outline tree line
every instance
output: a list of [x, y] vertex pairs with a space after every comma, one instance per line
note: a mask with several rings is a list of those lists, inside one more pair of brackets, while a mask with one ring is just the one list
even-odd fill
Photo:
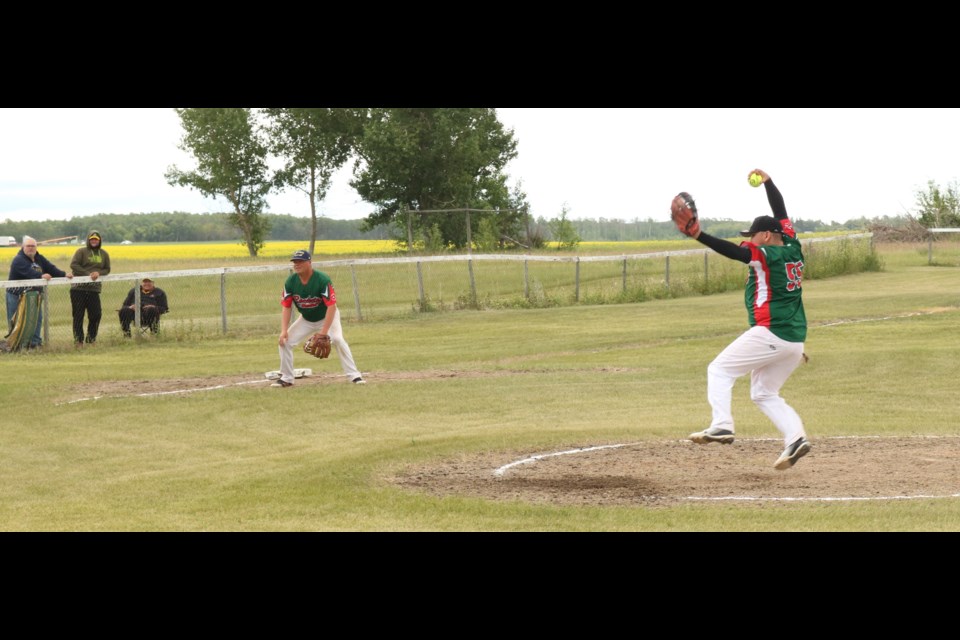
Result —
[[[243, 242], [227, 213], [156, 212], [152, 213], [106, 214], [74, 217], [67, 220], [11, 221], [0, 222], [0, 235], [14, 236], [19, 242], [25, 234], [42, 240], [72, 236], [83, 238], [94, 228], [102, 234], [105, 244], [117, 244], [123, 241], [140, 242]], [[519, 241], [502, 243], [495, 227], [482, 223], [471, 239], [476, 248], [484, 250], [502, 250], [540, 248], [548, 241], [558, 242], [571, 248], [581, 241], [605, 241], [618, 242], [677, 239], [677, 232], [671, 220], [602, 218], [597, 219], [567, 220], [564, 210], [559, 217], [550, 219], [540, 217], [529, 220], [529, 229], [519, 236], [541, 238], [539, 243], [531, 246]], [[392, 239], [403, 245], [406, 241], [394, 225], [386, 224], [368, 228], [366, 219], [336, 220], [321, 216], [314, 219], [284, 214], [264, 214], [268, 219], [267, 240], [304, 240], [310, 238], [316, 222], [316, 239], [322, 240]], [[822, 232], [869, 229], [877, 225], [897, 228], [906, 226], [912, 218], [908, 216], [884, 216], [872, 219], [860, 218], [841, 223], [799, 219], [793, 221], [798, 232]], [[704, 230], [719, 237], [733, 237], [749, 225], [749, 221], [703, 218], [700, 223]], [[456, 218], [461, 226], [465, 224], [465, 216], [435, 215], [434, 224], [439, 225], [439, 218]], [[420, 249], [442, 252], [445, 247], [420, 245]]]
[[[137, 242], [221, 242], [242, 241], [235, 226], [231, 223], [229, 214], [221, 213], [153, 212], [155, 213], [105, 214], [73, 217], [67, 220], [23, 221], [7, 221], [0, 223], [0, 235], [14, 236], [19, 243], [26, 234], [41, 240], [76, 236], [83, 239], [90, 230], [100, 231], [105, 243], [117, 244], [124, 241]], [[336, 220], [320, 216], [317, 220], [318, 235], [322, 239], [332, 240], [347, 239], [383, 239], [388, 237], [385, 229], [361, 230], [363, 220]], [[310, 237], [313, 230], [312, 219], [283, 214], [266, 214], [269, 220], [268, 240], [303, 240]]]

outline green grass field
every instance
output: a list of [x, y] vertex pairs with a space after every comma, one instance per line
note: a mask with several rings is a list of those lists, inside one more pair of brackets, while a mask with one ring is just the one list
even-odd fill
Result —
[[[741, 290], [633, 303], [526, 309], [465, 310], [378, 321], [345, 322], [344, 333], [369, 384], [361, 388], [338, 380], [280, 391], [261, 384], [155, 397], [110, 397], [73, 403], [78, 385], [149, 384], [184, 378], [193, 386], [212, 376], [247, 376], [253, 381], [279, 366], [274, 334], [206, 338], [200, 342], [161, 340], [136, 346], [105, 344], [95, 349], [0, 356], [0, 393], [6, 414], [0, 436], [0, 529], [16, 531], [960, 531], [960, 499], [790, 504], [767, 510], [728, 504], [690, 504], [677, 507], [563, 507], [460, 497], [435, 498], [398, 489], [383, 479], [405, 466], [477, 452], [507, 450], [542, 451], [579, 444], [683, 438], [710, 418], [705, 396], [707, 363], [747, 325]], [[782, 394], [800, 413], [812, 438], [840, 435], [955, 435], [960, 418], [955, 389], [960, 299], [957, 268], [928, 264], [925, 248], [882, 247], [885, 271], [810, 280], [803, 285], [810, 330], [806, 347], [812, 362], [796, 370]], [[746, 437], [775, 436], [775, 429], [749, 401], [748, 382], [741, 380], [733, 393], [739, 433]], [[341, 372], [336, 357], [319, 364], [298, 352], [296, 364], [325, 374]], [[491, 373], [485, 376], [415, 376], [436, 371]]]

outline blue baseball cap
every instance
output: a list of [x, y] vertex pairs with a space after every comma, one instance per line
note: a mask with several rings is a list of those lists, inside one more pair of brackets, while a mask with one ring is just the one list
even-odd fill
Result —
[[293, 261], [307, 261], [312, 260], [310, 252], [306, 250], [302, 249], [294, 252], [290, 260]]

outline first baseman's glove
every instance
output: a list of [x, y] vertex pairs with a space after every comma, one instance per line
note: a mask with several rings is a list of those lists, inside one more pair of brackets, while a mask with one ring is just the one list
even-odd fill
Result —
[[688, 192], [682, 192], [673, 198], [671, 206], [671, 217], [680, 232], [691, 237], [696, 237], [700, 234], [700, 229], [696, 205], [692, 197]]
[[315, 333], [308, 339], [303, 348], [305, 352], [322, 359], [329, 356], [331, 349], [331, 341], [328, 334]]

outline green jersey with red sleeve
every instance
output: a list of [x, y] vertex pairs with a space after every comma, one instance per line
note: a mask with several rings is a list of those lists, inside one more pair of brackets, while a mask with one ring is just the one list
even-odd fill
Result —
[[744, 242], [740, 245], [750, 250], [749, 272], [745, 289], [745, 303], [748, 313], [750, 326], [764, 326], [781, 339], [791, 342], [805, 342], [807, 325], [802, 298], [802, 281], [804, 261], [800, 243], [789, 219], [781, 219], [783, 245], [768, 245], [759, 247], [749, 242]]
[[306, 284], [301, 281], [299, 275], [295, 273], [289, 276], [285, 281], [280, 305], [289, 308], [294, 305], [306, 320], [313, 322], [321, 321], [325, 318], [328, 306], [336, 305], [336, 296], [330, 277], [325, 273], [314, 270]]

